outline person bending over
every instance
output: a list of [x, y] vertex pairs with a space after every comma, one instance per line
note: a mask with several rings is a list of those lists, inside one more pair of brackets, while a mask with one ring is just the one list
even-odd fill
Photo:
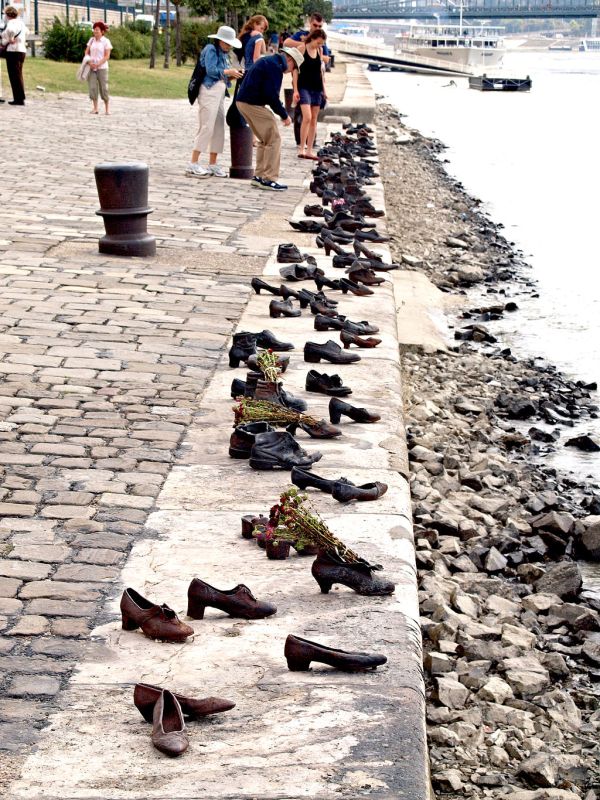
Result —
[[284, 126], [290, 126], [291, 120], [280, 100], [281, 87], [284, 73], [290, 72], [294, 73], [303, 61], [303, 54], [296, 48], [283, 48], [282, 52], [258, 60], [246, 74], [237, 94], [237, 107], [248, 123], [258, 141], [255, 174], [250, 184], [256, 188], [278, 191], [286, 190], [287, 186], [278, 182], [280, 168], [281, 138], [276, 122], [274, 114], [280, 117]]

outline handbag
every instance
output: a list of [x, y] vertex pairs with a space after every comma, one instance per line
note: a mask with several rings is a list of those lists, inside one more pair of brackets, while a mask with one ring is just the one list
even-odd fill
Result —
[[201, 86], [206, 76], [206, 68], [201, 62], [201, 52], [200, 54], [188, 84], [187, 93], [190, 105], [193, 105], [198, 98]]

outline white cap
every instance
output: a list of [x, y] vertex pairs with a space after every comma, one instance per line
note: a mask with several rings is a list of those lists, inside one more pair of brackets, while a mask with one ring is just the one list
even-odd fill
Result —
[[281, 51], [293, 59], [299, 69], [304, 60], [304, 56], [297, 48], [293, 47], [283, 47]]
[[243, 47], [241, 41], [237, 39], [234, 29], [228, 26], [222, 25], [224, 26], [220, 26], [216, 34], [209, 35], [208, 38], [217, 39], [235, 48]]

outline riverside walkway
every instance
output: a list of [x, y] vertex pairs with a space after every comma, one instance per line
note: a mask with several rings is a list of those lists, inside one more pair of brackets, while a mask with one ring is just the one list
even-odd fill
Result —
[[[308, 568], [301, 577], [292, 559], [281, 567], [238, 545], [240, 511], [267, 511], [287, 478], [227, 465], [226, 448], [231, 422], [229, 382], [244, 373], [221, 369], [232, 330], [272, 328], [280, 338], [294, 338], [288, 329], [269, 319], [248, 286], [252, 274], [277, 280], [270, 256], [277, 243], [293, 240], [303, 248], [313, 237], [292, 236], [287, 221], [304, 197], [308, 166], [296, 158], [291, 135], [285, 131], [282, 178], [291, 188], [285, 193], [258, 192], [243, 182], [190, 179], [183, 175], [196, 114], [186, 103], [115, 98], [111, 118], [88, 116], [85, 98], [69, 96], [39, 98], [22, 110], [0, 109], [0, 133], [11, 140], [11, 155], [0, 191], [0, 272], [2, 317], [0, 331], [0, 493], [0, 787], [5, 798], [120, 798], [361, 797], [425, 797], [424, 732], [418, 633], [408, 494], [404, 476], [397, 365], [377, 402], [396, 405], [391, 429], [350, 443], [365, 453], [366, 480], [385, 479], [395, 488], [379, 511], [325, 508], [345, 536], [379, 550], [399, 588], [392, 608], [378, 600], [366, 614], [357, 595], [338, 608], [321, 604]], [[119, 629], [117, 600], [127, 584], [183, 613], [186, 583], [199, 574], [219, 587], [247, 582], [260, 597], [274, 597], [280, 609], [275, 627], [217, 617], [199, 625], [194, 643], [165, 646]], [[142, 160], [150, 166], [149, 230], [158, 240], [156, 259], [121, 259], [98, 255], [97, 241], [103, 230], [92, 171], [96, 162]], [[236, 710], [191, 728], [192, 744], [185, 761], [168, 762], [151, 747], [148, 729], [131, 702], [132, 684], [139, 679], [187, 689], [190, 694], [232, 696]], [[383, 646], [394, 665], [382, 686], [378, 672], [365, 678], [320, 671], [313, 682], [286, 670], [279, 642], [286, 631], [318, 638], [319, 624], [306, 627], [304, 616], [323, 623], [327, 641], [350, 649]], [[398, 364], [392, 284], [384, 296], [387, 340], [380, 364]], [[336, 444], [332, 469], [347, 467], [348, 453]], [[296, 379], [307, 370], [297, 354]]]

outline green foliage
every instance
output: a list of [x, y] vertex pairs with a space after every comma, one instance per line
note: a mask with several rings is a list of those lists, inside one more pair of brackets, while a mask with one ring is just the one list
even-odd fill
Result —
[[63, 22], [56, 16], [53, 23], [43, 34], [43, 45], [46, 58], [55, 61], [80, 62], [83, 57], [87, 43], [92, 35], [89, 29], [80, 28], [76, 23]]
[[261, 2], [256, 10], [252, 10], [251, 14], [259, 13], [267, 17], [269, 21], [269, 32], [281, 32], [285, 30], [295, 31], [303, 27], [303, 0], [277, 0], [271, 3]]
[[185, 64], [188, 59], [195, 62], [201, 50], [208, 42], [208, 35], [216, 32], [220, 23], [216, 21], [207, 23], [194, 20], [182, 22], [181, 29], [181, 37], [182, 57]]
[[125, 26], [111, 27], [108, 35], [113, 46], [111, 54], [111, 59], [118, 60], [133, 59], [149, 57], [151, 46], [151, 36], [148, 32], [142, 33]]
[[307, 18], [313, 13], [320, 13], [328, 24], [330, 23], [333, 17], [333, 4], [331, 0], [304, 0], [303, 5], [303, 13]]

